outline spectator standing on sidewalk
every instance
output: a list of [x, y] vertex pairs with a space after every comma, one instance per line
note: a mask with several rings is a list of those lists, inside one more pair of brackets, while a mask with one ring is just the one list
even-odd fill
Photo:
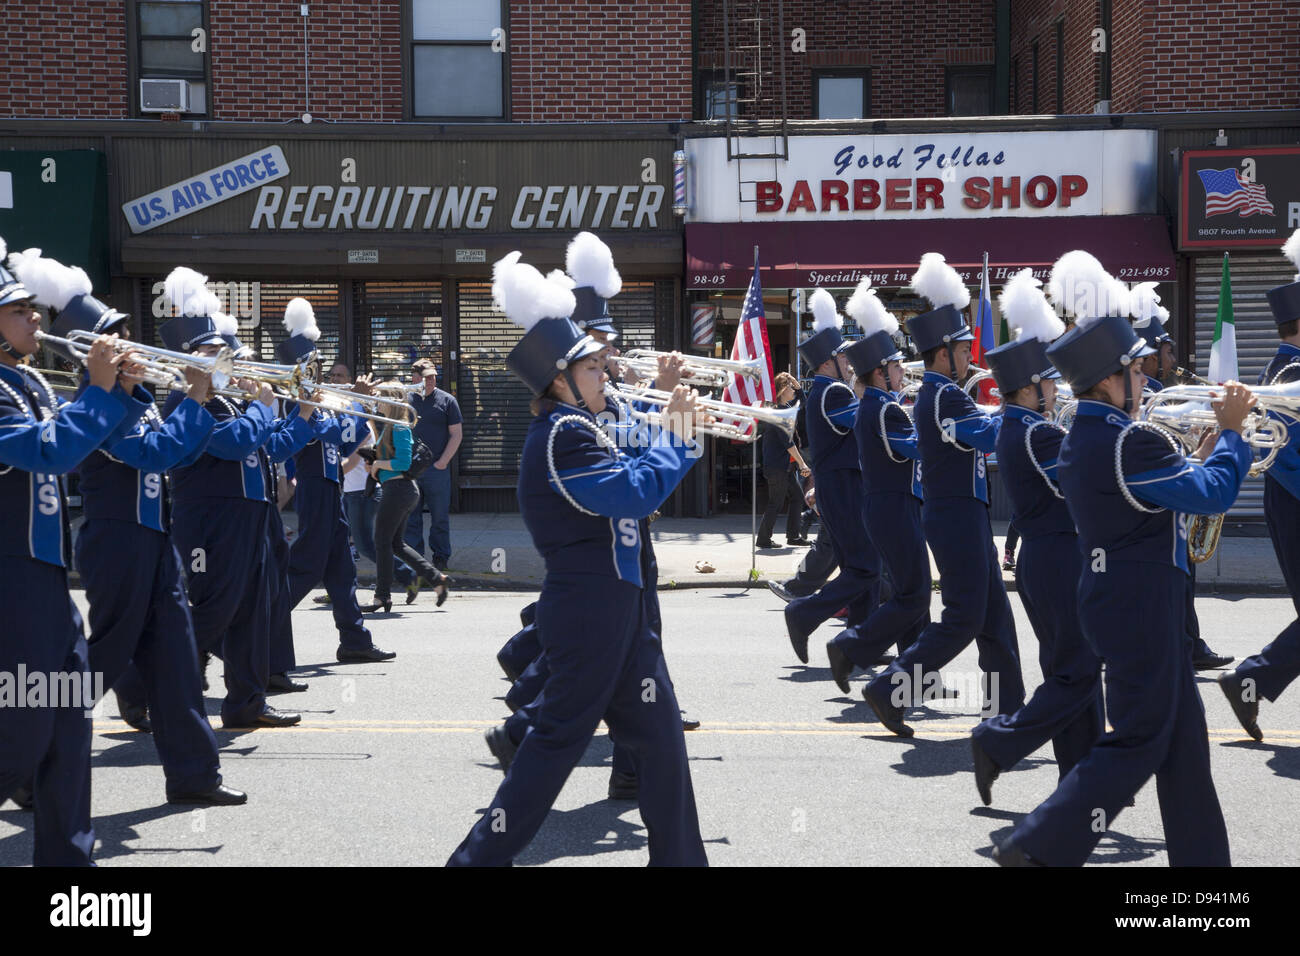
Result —
[[433, 565], [445, 571], [451, 555], [449, 512], [451, 497], [451, 476], [450, 465], [461, 443], [463, 435], [462, 416], [455, 397], [437, 387], [437, 368], [432, 359], [421, 359], [413, 365], [413, 384], [422, 386], [424, 391], [411, 396], [410, 401], [419, 416], [413, 431], [429, 448], [436, 460], [417, 480], [422, 502], [409, 517], [405, 537], [405, 542], [422, 555], [425, 549], [423, 509], [427, 508], [430, 514], [428, 545]]

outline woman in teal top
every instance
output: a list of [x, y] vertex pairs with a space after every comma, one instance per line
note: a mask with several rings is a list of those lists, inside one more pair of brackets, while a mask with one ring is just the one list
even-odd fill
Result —
[[[374, 535], [376, 550], [377, 579], [372, 604], [363, 608], [364, 611], [391, 610], [391, 587], [394, 571], [394, 556], [398, 557], [415, 570], [423, 581], [434, 584], [438, 595], [436, 604], [440, 607], [447, 597], [448, 578], [403, 540], [407, 519], [419, 502], [419, 493], [416, 481], [405, 474], [412, 461], [413, 436], [410, 427], [402, 425], [386, 425], [375, 447], [375, 459], [368, 468], [372, 476], [382, 484], [382, 494], [375, 518]], [[405, 418], [405, 406], [383, 405], [381, 414], [391, 418]]]

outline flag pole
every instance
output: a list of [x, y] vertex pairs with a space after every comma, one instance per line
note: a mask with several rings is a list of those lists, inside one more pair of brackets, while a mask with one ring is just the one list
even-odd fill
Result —
[[[758, 443], [757, 422], [754, 423], [755, 437], [751, 444], [751, 478], [752, 482], [751, 493], [751, 565], [750, 584], [753, 580], [756, 567], [757, 502], [757, 447]], [[759, 246], [754, 245], [754, 271], [756, 275], [759, 263]], [[763, 308], [760, 302], [758, 307]]]

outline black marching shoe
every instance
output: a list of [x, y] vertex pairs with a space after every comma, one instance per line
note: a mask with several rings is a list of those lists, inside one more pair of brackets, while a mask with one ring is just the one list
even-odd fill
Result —
[[500, 764], [503, 773], [507, 773], [519, 748], [512, 741], [503, 725], [498, 725], [485, 732], [485, 740], [490, 751]]
[[1000, 845], [995, 843], [992, 855], [994, 860], [1002, 867], [1042, 867], [1046, 865], [1025, 854], [1023, 850], [1011, 841], [1007, 841]]
[[775, 550], [777, 547], [771, 538], [758, 540], [756, 542], [756, 550]]
[[297, 713], [280, 712], [267, 704], [262, 713], [252, 720], [247, 722], [230, 723], [223, 721], [223, 729], [251, 729], [264, 727], [273, 728], [292, 726], [298, 724], [301, 720], [301, 715]]
[[1234, 656], [1218, 654], [1207, 648], [1208, 653], [1193, 657], [1193, 666], [1196, 671], [1219, 669], [1227, 666], [1235, 660]]
[[846, 656], [833, 639], [826, 644], [826, 650], [830, 665], [831, 676], [839, 689], [846, 694], [850, 693], [849, 678], [854, 668], [852, 661]]
[[307, 690], [309, 686], [307, 682], [293, 680], [284, 672], [270, 675], [267, 686], [267, 692], [284, 693], [303, 692]]
[[1244, 699], [1245, 693], [1242, 679], [1233, 671], [1220, 676], [1217, 681], [1235, 715], [1248, 735], [1257, 741], [1262, 741], [1263, 736], [1257, 722], [1259, 708], [1258, 699], [1248, 701]]
[[369, 605], [360, 606], [360, 610], [364, 613], [371, 613], [382, 610], [385, 613], [390, 613], [392, 608], [392, 600], [390, 598], [381, 601], [377, 600], [373, 603]]
[[341, 663], [354, 662], [380, 662], [394, 659], [397, 655], [393, 652], [383, 650], [372, 644], [365, 648], [350, 648], [340, 645], [336, 651], [336, 660]]
[[789, 639], [796, 655], [800, 662], [804, 664], [808, 664], [808, 641], [810, 633], [793, 624], [789, 613], [790, 609], [788, 605], [785, 612], [785, 618]]
[[211, 790], [200, 792], [167, 794], [167, 802], [173, 804], [195, 804], [213, 806], [226, 806], [241, 805], [247, 803], [247, 794], [229, 787], [223, 784], [219, 784]]
[[684, 710], [678, 710], [681, 717], [683, 732], [697, 730], [701, 725], [701, 721], [689, 714]]
[[34, 810], [34, 795], [31, 789], [26, 786], [20, 786], [11, 793], [9, 799], [13, 801], [20, 809], [28, 811]]
[[787, 603], [793, 600], [795, 596], [787, 588], [784, 582], [768, 581], [768, 589], [782, 600]]
[[627, 773], [612, 771], [608, 789], [608, 798], [612, 800], [636, 800], [638, 795], [638, 783], [637, 776], [633, 773]]
[[121, 708], [121, 719], [138, 731], [145, 733], [152, 733], [151, 722], [148, 715], [147, 707], [129, 706]]
[[199, 662], [202, 691], [209, 691], [209, 684], [206, 672], [211, 659], [211, 653], [204, 652], [200, 655]]
[[313, 598], [313, 603], [320, 605], [328, 606], [332, 605], [332, 600], [328, 593], [319, 595]]
[[889, 730], [896, 735], [911, 738], [914, 734], [913, 729], [904, 723], [905, 712], [903, 708], [894, 706], [887, 701], [879, 701], [870, 691], [870, 684], [863, 686], [862, 695], [879, 721]]
[[1000, 774], [1000, 770], [993, 760], [979, 743], [976, 738], [971, 736], [971, 745], [974, 762], [975, 781], [980, 798], [985, 806], [991, 805], [992, 795], [991, 791], [993, 783]]

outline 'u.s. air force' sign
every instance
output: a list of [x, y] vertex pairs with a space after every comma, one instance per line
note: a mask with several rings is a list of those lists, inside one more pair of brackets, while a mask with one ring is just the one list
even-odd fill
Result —
[[288, 175], [289, 167], [280, 146], [272, 146], [231, 161], [123, 204], [122, 209], [132, 232], [138, 234], [221, 202]]

